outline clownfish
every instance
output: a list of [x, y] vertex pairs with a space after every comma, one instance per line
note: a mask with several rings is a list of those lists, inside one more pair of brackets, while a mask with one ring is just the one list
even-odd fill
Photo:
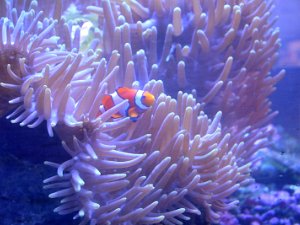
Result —
[[128, 100], [128, 103], [117, 113], [111, 116], [115, 119], [123, 117], [130, 117], [130, 118], [133, 122], [137, 121], [138, 117], [154, 104], [155, 100], [155, 98], [151, 93], [147, 91], [139, 90], [134, 89], [125, 87], [121, 87], [111, 94], [107, 95], [104, 96], [102, 100], [102, 105], [100, 105], [99, 109], [101, 114], [118, 104], [125, 100]]

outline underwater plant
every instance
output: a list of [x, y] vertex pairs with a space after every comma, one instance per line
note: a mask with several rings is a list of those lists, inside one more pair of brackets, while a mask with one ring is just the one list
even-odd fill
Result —
[[[54, 7], [50, 1], [6, 1], [1, 3], [0, 38], [0, 113], [15, 123], [33, 128], [46, 121], [49, 135], [57, 134], [71, 158], [64, 163], [45, 162], [57, 169], [57, 174], [45, 180], [45, 188], [57, 189], [48, 197], [62, 198], [61, 203], [54, 211], [60, 214], [76, 213], [75, 218], [81, 218], [81, 224], [180, 224], [194, 216], [201, 216], [211, 223], [218, 223], [221, 213], [236, 205], [237, 200], [229, 201], [228, 197], [241, 186], [252, 182], [250, 172], [257, 151], [268, 146], [271, 131], [267, 125], [278, 112], [272, 112], [268, 96], [275, 90], [274, 86], [284, 75], [284, 70], [274, 76], [269, 73], [280, 46], [279, 29], [273, 27], [276, 20], [271, 13], [274, 6], [272, 0], [228, 0], [172, 1], [168, 0], [142, 1], [66, 1], [56, 0]], [[129, 104], [130, 98], [125, 98], [100, 113], [104, 98], [113, 94], [118, 87], [147, 91], [156, 98], [153, 105], [139, 114], [135, 122], [124, 114], [117, 119], [112, 118], [129, 106], [139, 106], [136, 102]], [[74, 19], [72, 12], [79, 15], [92, 14]]]

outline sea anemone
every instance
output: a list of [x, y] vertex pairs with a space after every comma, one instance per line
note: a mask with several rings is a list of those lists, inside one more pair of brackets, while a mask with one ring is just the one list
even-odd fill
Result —
[[[268, 145], [268, 125], [277, 112], [271, 113], [269, 96], [274, 90], [274, 85], [284, 76], [284, 70], [274, 77], [269, 74], [279, 46], [278, 29], [274, 29], [272, 15], [273, 1], [265, 0], [245, 1], [163, 1], [112, 1], [104, 0], [97, 2], [77, 3], [81, 6], [86, 5], [86, 11], [97, 15], [98, 21], [88, 20], [72, 22], [63, 13], [70, 6], [77, 7], [68, 1], [57, 0], [54, 8], [50, 7], [48, 1], [39, 5], [34, 1], [25, 1], [21, 4], [6, 2], [0, 25], [1, 66], [0, 85], [0, 114], [6, 114], [9, 110], [15, 109], [7, 118], [23, 126], [36, 127], [46, 119], [49, 136], [53, 136], [53, 129], [62, 140], [63, 146], [70, 155], [71, 159], [61, 164], [45, 162], [57, 168], [57, 175], [45, 180], [45, 188], [55, 188], [60, 190], [50, 194], [51, 198], [62, 198], [60, 206], [54, 210], [60, 214], [77, 213], [74, 218], [83, 217], [81, 224], [154, 224], [181, 224], [195, 215], [200, 215], [210, 222], [219, 222], [219, 213], [234, 206], [238, 201], [228, 202], [227, 197], [240, 187], [251, 181], [250, 170], [256, 152]], [[122, 102], [99, 116], [99, 107], [104, 96], [111, 93], [119, 86], [123, 86], [150, 91], [157, 99], [154, 105], [134, 123], [127, 117], [116, 120], [111, 118], [127, 101]], [[85, 21], [93, 25], [88, 36], [82, 35]], [[85, 41], [89, 43], [87, 48], [81, 47]], [[89, 34], [95, 39], [89, 42]], [[43, 18], [41, 9], [46, 8]]]
[[[95, 122], [94, 129], [88, 128], [81, 140], [75, 137], [69, 145], [64, 142], [64, 147], [74, 157], [61, 165], [46, 163], [57, 167], [58, 175], [45, 180], [47, 188], [63, 188], [51, 194], [50, 197], [63, 197], [61, 205], [54, 210], [61, 214], [79, 211], [77, 216], [84, 217], [84, 223], [90, 220], [92, 224], [115, 224], [130, 223], [155, 224], [163, 221], [166, 224], [177, 224], [181, 220], [188, 220], [190, 214], [200, 215], [200, 208], [204, 209], [208, 219], [212, 221], [217, 221], [218, 215], [215, 211], [228, 209], [237, 202], [223, 203], [224, 198], [234, 192], [243, 183], [247, 183], [250, 164], [238, 166], [235, 159], [235, 153], [241, 150], [239, 144], [229, 147], [228, 142], [230, 138], [230, 134], [222, 134], [220, 125], [221, 113], [217, 114], [211, 122], [201, 110], [200, 104], [190, 95], [180, 93], [177, 100], [160, 93], [156, 105], [134, 124], [127, 118], [117, 122], [109, 122], [108, 118], [115, 112], [100, 115], [99, 122]], [[153, 81], [147, 90], [158, 93], [162, 83]]]

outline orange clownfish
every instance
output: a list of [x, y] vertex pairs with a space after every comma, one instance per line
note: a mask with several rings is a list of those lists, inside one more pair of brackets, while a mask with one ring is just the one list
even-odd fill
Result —
[[154, 104], [155, 98], [151, 93], [147, 91], [139, 90], [134, 89], [125, 87], [121, 87], [111, 94], [107, 95], [104, 96], [102, 100], [102, 104], [99, 108], [101, 114], [102, 113], [118, 104], [127, 99], [129, 103], [125, 105], [123, 109], [122, 109], [117, 113], [112, 116], [112, 118], [130, 117], [131, 120], [135, 122], [141, 114], [147, 110], [148, 108]]

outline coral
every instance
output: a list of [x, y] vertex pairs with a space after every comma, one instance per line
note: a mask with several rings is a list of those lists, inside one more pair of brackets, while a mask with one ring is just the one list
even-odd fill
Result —
[[254, 184], [246, 188], [241, 189], [238, 194], [241, 201], [241, 205], [230, 213], [222, 214], [221, 220], [221, 224], [228, 224], [232, 225], [243, 224], [262, 224], [281, 225], [300, 224], [298, 223], [300, 216], [300, 209], [299, 205], [300, 201], [299, 194], [300, 189], [299, 186], [290, 185], [286, 185], [281, 189], [275, 190], [266, 186], [258, 184]]
[[[50, 198], [62, 198], [60, 206], [54, 210], [60, 214], [76, 213], [75, 218], [82, 217], [82, 224], [155, 224], [161, 222], [165, 224], [180, 224], [194, 215], [202, 215], [209, 222], [219, 222], [220, 213], [233, 207], [238, 201], [229, 201], [228, 197], [241, 186], [251, 182], [250, 169], [255, 159], [255, 153], [269, 144], [268, 136], [272, 131], [267, 126], [277, 112], [272, 113], [268, 96], [275, 90], [274, 85], [284, 76], [284, 70], [274, 77], [269, 73], [279, 48], [278, 29], [273, 28], [274, 19], [271, 15], [273, 2], [268, 0], [172, 1], [89, 1], [85, 3], [57, 0], [54, 8], [47, 0], [37, 5], [37, 1], [6, 2], [0, 24], [0, 72], [0, 114], [6, 114], [13, 109], [12, 113], [6, 117], [14, 123], [33, 128], [46, 121], [49, 135], [54, 136], [53, 130], [62, 140], [63, 145], [71, 159], [61, 164], [45, 162], [57, 169], [57, 175], [45, 180], [45, 188], [59, 189], [51, 194]], [[154, 105], [134, 124], [128, 117], [113, 121], [111, 115], [119, 111], [126, 101], [119, 104], [99, 116], [98, 110], [104, 95], [113, 92], [119, 85], [150, 91], [157, 99]], [[77, 10], [96, 14], [97, 21], [83, 17], [82, 21], [69, 19], [63, 12], [78, 6]], [[88, 35], [84, 35], [84, 25], [88, 22], [92, 25]]]

